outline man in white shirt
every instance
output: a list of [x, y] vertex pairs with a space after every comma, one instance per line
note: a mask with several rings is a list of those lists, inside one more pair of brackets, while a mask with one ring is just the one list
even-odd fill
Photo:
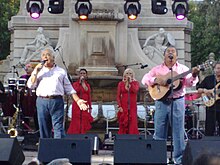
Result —
[[58, 66], [54, 62], [54, 51], [48, 48], [44, 49], [41, 55], [42, 62], [37, 65], [31, 75], [26, 85], [30, 88], [36, 88], [36, 92], [37, 98], [36, 105], [37, 109], [39, 126], [40, 132], [40, 138], [52, 138], [52, 128], [54, 131], [54, 138], [61, 138], [65, 136], [64, 125], [63, 127], [64, 115], [64, 106], [63, 95], [65, 94], [72, 95], [73, 98], [77, 103], [81, 110], [87, 110], [88, 108], [85, 101], [81, 99], [77, 96], [76, 92], [73, 88], [68, 78], [66, 71]]

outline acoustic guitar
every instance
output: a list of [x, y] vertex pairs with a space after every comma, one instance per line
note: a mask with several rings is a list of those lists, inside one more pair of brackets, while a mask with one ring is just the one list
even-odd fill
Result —
[[[173, 78], [171, 81], [171, 72], [170, 72], [165, 75], [159, 75], [155, 77], [157, 78], [161, 78], [166, 82], [171, 82], [167, 84], [169, 85], [164, 86], [160, 85], [158, 85], [148, 86], [149, 93], [151, 97], [155, 100], [157, 100], [165, 98], [169, 95], [171, 91], [170, 89], [171, 85], [170, 84], [173, 80], [173, 90], [176, 91], [182, 88], [182, 84], [180, 80], [180, 79], [186, 76], [193, 71], [191, 70], [193, 69], [189, 69], [189, 70], [180, 74], [176, 73], [178, 72], [173, 71]], [[206, 61], [206, 62], [196, 67], [200, 70], [204, 70], [211, 67], [209, 61]]]
[[212, 91], [211, 95], [207, 96], [207, 95], [203, 93], [202, 95], [202, 99], [204, 103], [207, 107], [209, 107], [213, 106], [216, 101], [220, 99], [219, 94], [220, 96], [220, 88], [219, 90], [220, 86], [220, 83], [219, 83], [215, 86], [216, 87], [210, 90]]

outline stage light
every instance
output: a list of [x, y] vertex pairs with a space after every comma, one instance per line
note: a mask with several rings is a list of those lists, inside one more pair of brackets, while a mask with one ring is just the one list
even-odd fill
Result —
[[[140, 0], [126, 0], [125, 4], [124, 5], [124, 10], [125, 14], [127, 14], [129, 19], [131, 20], [135, 20], [137, 18], [138, 14], [140, 14], [141, 9], [141, 5], [139, 1]], [[128, 4], [129, 2], [129, 6]]]
[[49, 3], [48, 12], [54, 14], [59, 14], [63, 13], [64, 9], [64, 0], [49, 0]]
[[174, 0], [173, 4], [172, 5], [172, 10], [174, 15], [175, 13], [176, 19], [181, 20], [182, 20], [186, 17], [187, 17], [189, 7], [188, 4], [187, 0]]
[[77, 0], [76, 4], [75, 5], [75, 10], [81, 20], [87, 20], [89, 15], [90, 13], [91, 15], [92, 9], [92, 5], [90, 1], [88, 0]]
[[168, 10], [166, 6], [166, 0], [151, 0], [151, 6], [152, 8], [151, 9], [153, 14], [165, 14], [169, 11]]
[[41, 13], [42, 13], [44, 8], [44, 4], [43, 4], [42, 0], [28, 0], [28, 3], [27, 1], [26, 6], [27, 12], [29, 12], [31, 17], [34, 19], [38, 19], [39, 18]]

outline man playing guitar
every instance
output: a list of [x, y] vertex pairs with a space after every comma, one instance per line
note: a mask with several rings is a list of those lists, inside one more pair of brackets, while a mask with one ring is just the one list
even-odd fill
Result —
[[[142, 80], [142, 84], [147, 86], [149, 90], [151, 87], [160, 94], [156, 94], [154, 98], [155, 102], [155, 106], [156, 108], [154, 118], [154, 127], [155, 131], [154, 135], [154, 139], [159, 140], [163, 140], [167, 139], [167, 133], [169, 122], [171, 119], [171, 101], [173, 101], [173, 125], [172, 132], [174, 143], [174, 160], [175, 164], [182, 164], [182, 154], [185, 148], [184, 135], [184, 128], [185, 106], [185, 102], [184, 98], [185, 92], [185, 86], [189, 87], [196, 84], [198, 81], [198, 76], [197, 78], [198, 71], [197, 67], [193, 68], [190, 72], [190, 74], [188, 73], [189, 69], [188, 67], [184, 65], [177, 62], [177, 51], [175, 47], [169, 46], [164, 53], [164, 62], [161, 64], [151, 69], [149, 73], [145, 74]], [[188, 74], [184, 74], [177, 79], [173, 84], [175, 85], [173, 95], [172, 97], [169, 92], [164, 95], [165, 96], [160, 97], [161, 93], [160, 93], [164, 88], [168, 88], [169, 91], [171, 81], [171, 70], [174, 76], [185, 72]], [[180, 81], [176, 86], [176, 81]], [[180, 87], [178, 84], [181, 84]]]
[[[219, 61], [215, 63], [214, 68], [214, 74], [206, 77], [205, 78], [198, 86], [198, 93], [202, 94], [202, 97], [204, 102], [207, 107], [206, 108], [206, 114], [205, 131], [205, 135], [209, 136], [213, 136], [215, 132], [215, 130], [216, 122], [217, 120], [219, 126], [220, 122], [220, 99], [219, 95], [220, 81], [220, 61]], [[217, 130], [218, 132], [216, 132], [219, 135], [219, 130]]]

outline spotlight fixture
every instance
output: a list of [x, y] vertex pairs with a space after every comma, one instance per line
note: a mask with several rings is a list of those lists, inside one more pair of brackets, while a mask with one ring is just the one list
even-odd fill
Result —
[[77, 0], [76, 4], [75, 5], [75, 11], [78, 15], [81, 20], [87, 20], [89, 15], [90, 13], [91, 15], [92, 9], [92, 5], [90, 1], [91, 0]]
[[63, 13], [64, 9], [64, 0], [49, 0], [49, 3], [48, 12], [54, 14], [59, 14]]
[[165, 14], [169, 11], [168, 10], [166, 6], [166, 0], [151, 0], [151, 4], [152, 8], [151, 9], [153, 14], [162, 14], [160, 15]]
[[[127, 14], [129, 19], [131, 20], [135, 20], [137, 18], [138, 14], [140, 14], [141, 9], [141, 5], [139, 1], [140, 0], [126, 0], [125, 4], [124, 5], [124, 10], [125, 14]], [[129, 6], [128, 4], [129, 2]]]
[[181, 20], [182, 20], [186, 17], [187, 17], [188, 12], [189, 8], [189, 6], [187, 0], [174, 0], [173, 4], [172, 5], [172, 10], [174, 15], [175, 13], [176, 19]]
[[44, 2], [43, 4], [42, 0], [28, 0], [28, 3], [27, 1], [26, 6], [27, 12], [29, 12], [31, 17], [34, 19], [38, 19], [39, 18], [41, 13], [43, 12], [44, 8]]

